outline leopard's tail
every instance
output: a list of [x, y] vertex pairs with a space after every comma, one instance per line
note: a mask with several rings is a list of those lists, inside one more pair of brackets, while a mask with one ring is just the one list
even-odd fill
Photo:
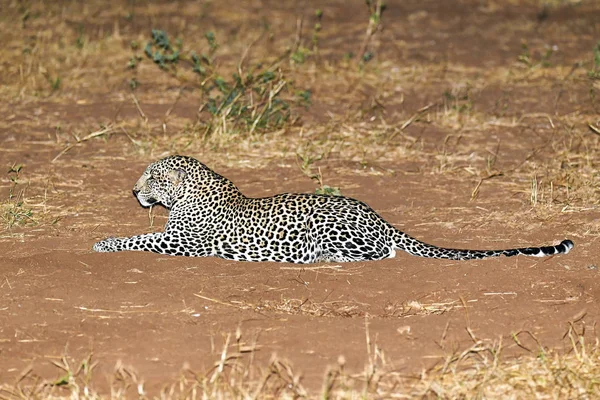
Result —
[[574, 243], [570, 240], [563, 240], [560, 244], [552, 246], [532, 247], [519, 248], [500, 250], [476, 250], [456, 249], [442, 248], [422, 242], [396, 229], [393, 237], [395, 248], [408, 252], [410, 254], [422, 257], [458, 260], [478, 259], [491, 257], [504, 256], [510, 257], [520, 255], [539, 257], [551, 256], [558, 254], [566, 254], [574, 247]]

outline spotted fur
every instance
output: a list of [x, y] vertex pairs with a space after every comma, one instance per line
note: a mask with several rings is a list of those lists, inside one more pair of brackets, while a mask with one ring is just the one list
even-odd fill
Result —
[[405, 234], [387, 222], [363, 202], [346, 197], [311, 194], [283, 194], [262, 198], [248, 198], [239, 191], [234, 184], [195, 159], [182, 156], [171, 156], [150, 164], [132, 190], [143, 207], [160, 203], [170, 210], [164, 231], [125, 238], [109, 238], [94, 244], [93, 249], [99, 252], [112, 252], [128, 250], [149, 251], [163, 254], [200, 257], [213, 256], [234, 260], [309, 263], [324, 261], [342, 262], [384, 259], [394, 257], [398, 248], [416, 256], [461, 260], [486, 258], [503, 255], [508, 256], [524, 255], [537, 257], [569, 253], [574, 243], [567, 239], [555, 246], [533, 247], [503, 250], [465, 250], [441, 248], [424, 243]]

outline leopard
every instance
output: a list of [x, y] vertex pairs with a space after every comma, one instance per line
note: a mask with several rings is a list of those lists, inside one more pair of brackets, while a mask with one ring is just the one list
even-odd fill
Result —
[[163, 158], [150, 164], [133, 187], [133, 193], [143, 208], [160, 204], [169, 210], [164, 232], [147, 233], [131, 237], [110, 237], [93, 244], [93, 251], [100, 252], [143, 251], [175, 256], [200, 257], [216, 257], [230, 260], [260, 262], [284, 262], [302, 264], [321, 262], [350, 262], [379, 260], [395, 257], [397, 249], [419, 257], [455, 260], [465, 260], [504, 256], [510, 257], [520, 255], [538, 257], [566, 254], [575, 246], [572, 241], [566, 239], [555, 245], [494, 250], [472, 250], [438, 247], [416, 239], [394, 227], [364, 202], [349, 197], [324, 194], [286, 193], [260, 198], [247, 197], [228, 179], [217, 173], [196, 159], [188, 156], [175, 155]]

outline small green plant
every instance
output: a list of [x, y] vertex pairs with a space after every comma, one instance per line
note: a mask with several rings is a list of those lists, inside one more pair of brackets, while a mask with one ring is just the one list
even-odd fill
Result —
[[[279, 128], [292, 120], [292, 106], [298, 104], [307, 107], [310, 103], [310, 92], [305, 91], [299, 96], [293, 96], [296, 92], [282, 70], [265, 67], [260, 63], [249, 67], [244, 74], [241, 67], [234, 73], [222, 73], [213, 62], [219, 47], [217, 39], [213, 32], [206, 32], [205, 37], [208, 48], [206, 52], [184, 51], [182, 39], [173, 46], [166, 32], [154, 29], [144, 51], [147, 57], [151, 59], [163, 70], [171, 74], [174, 78], [185, 80], [186, 85], [190, 84], [189, 79], [182, 77], [182, 72], [187, 70], [198, 77], [190, 83], [199, 89], [204, 103], [200, 108], [198, 123], [204, 126], [205, 133], [233, 133], [242, 131], [253, 132]], [[133, 57], [130, 63], [132, 70], [139, 63], [139, 59]], [[209, 118], [201, 118], [205, 114]], [[298, 57], [298, 62], [304, 61]]]
[[170, 42], [167, 34], [161, 30], [153, 29], [151, 32], [151, 36], [152, 40], [147, 43], [144, 52], [150, 58], [162, 69], [166, 69], [170, 66], [177, 63], [179, 59], [181, 44], [176, 48], [173, 47]]
[[307, 108], [312, 104], [311, 101], [312, 92], [311, 91], [307, 89], [308, 90], [298, 91], [297, 94], [302, 104]]
[[131, 78], [127, 81], [131, 91], [135, 91], [139, 85], [137, 78], [137, 68], [139, 64], [143, 58], [138, 52], [139, 48], [139, 45], [137, 41], [131, 41], [130, 46], [134, 53], [130, 58], [127, 65], [127, 69], [131, 70]]
[[80, 34], [76, 39], [75, 44], [76, 48], [81, 49], [85, 46], [85, 40], [83, 34]]
[[551, 66], [551, 58], [556, 50], [556, 46], [547, 46], [545, 52], [539, 56], [539, 60], [536, 60], [536, 57], [533, 56], [527, 44], [528, 43], [523, 42], [521, 46], [522, 50], [521, 54], [517, 57], [517, 61], [522, 64], [531, 69], [540, 67], [547, 68]]
[[317, 9], [314, 14], [315, 20], [312, 31], [311, 46], [305, 44], [300, 34], [302, 25], [300, 25], [299, 35], [296, 40], [296, 42], [292, 48], [288, 50], [290, 62], [295, 65], [299, 65], [303, 64], [310, 59], [317, 60], [319, 59], [319, 42], [320, 38], [319, 36], [322, 29], [323, 10]]
[[593, 64], [592, 69], [588, 72], [588, 76], [593, 79], [600, 79], [600, 40], [595, 46], [593, 50]]
[[315, 193], [318, 194], [336, 196], [340, 196], [342, 195], [340, 189], [337, 187], [331, 187], [327, 185], [323, 185], [315, 190]]
[[[214, 119], [218, 123], [211, 126], [209, 121], [209, 128], [215, 128], [217, 124], [222, 127], [220, 123], [222, 119], [230, 121], [235, 129], [249, 129], [251, 133], [258, 129], [277, 128], [287, 121], [290, 117], [289, 104], [278, 97], [287, 84], [285, 80], [271, 71], [256, 75], [248, 74], [243, 80], [238, 74], [234, 73], [231, 80], [227, 80], [223, 77], [217, 76], [203, 86], [206, 101], [203, 107]], [[258, 100], [256, 104], [251, 103], [253, 95]]]
[[80, 50], [84, 48], [86, 42], [84, 26], [83, 24], [79, 24], [77, 31], [78, 31], [78, 35], [75, 41], [75, 47]]
[[368, 62], [374, 58], [374, 53], [370, 51], [366, 51], [363, 55], [362, 57], [362, 61], [365, 63]]
[[304, 64], [307, 58], [310, 54], [310, 50], [304, 47], [301, 46], [297, 49], [291, 54], [290, 58], [293, 63], [298, 64]]
[[127, 68], [130, 69], [135, 69], [140, 61], [142, 60], [142, 57], [138, 55], [135, 55], [131, 57], [127, 65]]
[[128, 83], [130, 88], [133, 92], [139, 85], [139, 83], [137, 79], [135, 78], [133, 78], [128, 81]]
[[[18, 182], [18, 180], [19, 174], [24, 165], [21, 164], [14, 164], [12, 165], [8, 172], [9, 176], [9, 180], [15, 184], [15, 186]], [[12, 193], [12, 188], [11, 190], [11, 195]], [[14, 175], [10, 174], [14, 173]]]
[[42, 72], [43, 75], [46, 79], [50, 85], [52, 92], [54, 92], [60, 89], [61, 82], [61, 78], [58, 75], [54, 77], [50, 75], [47, 70], [43, 69]]
[[469, 96], [470, 88], [468, 85], [465, 89], [455, 93], [455, 91], [447, 90], [443, 93], [443, 97], [446, 108], [454, 110], [459, 113], [467, 113], [471, 111], [473, 107], [473, 103]]
[[60, 89], [61, 82], [61, 78], [58, 76], [54, 78], [50, 78], [49, 81], [51, 85], [51, 87], [53, 91], [58, 91], [56, 90]]
[[297, 152], [297, 157], [299, 161], [298, 165], [303, 173], [312, 180], [316, 181], [318, 183], [318, 187], [315, 190], [315, 194], [339, 196], [343, 195], [338, 187], [333, 187], [323, 184], [323, 178], [320, 167], [317, 168], [317, 173], [315, 174], [312, 173], [312, 164], [316, 161], [321, 160], [324, 156], [324, 154], [320, 154], [315, 156], [309, 155], [308, 153], [302, 154]]
[[218, 46], [214, 32], [210, 31], [205, 34], [205, 39], [206, 37], [209, 47], [210, 51], [209, 54], [211, 55], [215, 53], [218, 47]]
[[201, 76], [201, 77], [205, 77], [213, 72], [213, 63], [216, 51], [219, 47], [214, 32], [207, 32], [205, 35], [209, 49], [208, 53], [201, 53], [198, 56], [193, 50], [190, 54], [190, 58], [192, 62], [192, 68], [193, 72]]
[[522, 43], [521, 46], [522, 51], [521, 52], [517, 58], [517, 61], [522, 64], [526, 65], [528, 67], [532, 67], [533, 65], [532, 61], [531, 60], [531, 56], [528, 45], [526, 43]]
[[385, 10], [386, 6], [383, 0], [365, 0], [368, 9], [369, 17], [369, 21], [366, 33], [358, 53], [360, 62], [365, 63], [373, 59], [374, 55], [373, 51], [368, 50], [368, 45], [375, 33], [381, 30], [381, 20], [382, 14]]
[[298, 165], [303, 173], [307, 176], [313, 179], [313, 176], [311, 172], [312, 164], [316, 161], [320, 161], [323, 157], [323, 153], [315, 156], [308, 154], [308, 152], [303, 153], [297, 152], [296, 155], [299, 161]]
[[34, 223], [32, 210], [25, 207], [24, 202], [24, 190], [18, 191], [16, 189], [19, 182], [19, 174], [23, 167], [23, 164], [13, 164], [8, 172], [9, 179], [12, 184], [9, 190], [9, 196], [7, 201], [2, 206], [2, 218], [6, 229], [9, 229], [16, 225], [25, 225], [29, 223]]
[[312, 52], [318, 55], [319, 47], [319, 34], [322, 28], [322, 22], [323, 12], [320, 8], [315, 11], [315, 16], [316, 20], [314, 25], [313, 28], [312, 43], [313, 47]]

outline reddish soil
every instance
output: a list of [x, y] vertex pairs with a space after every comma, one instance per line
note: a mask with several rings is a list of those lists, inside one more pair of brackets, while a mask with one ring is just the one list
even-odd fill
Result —
[[[320, 167], [329, 185], [340, 187], [343, 194], [366, 202], [391, 223], [415, 237], [440, 246], [484, 249], [549, 244], [569, 237], [576, 246], [569, 255], [541, 259], [521, 257], [468, 261], [429, 260], [399, 252], [395, 259], [371, 262], [308, 265], [233, 262], [214, 258], [183, 258], [136, 252], [101, 254], [90, 251], [94, 242], [108, 236], [127, 236], [162, 228], [168, 212], [157, 208], [153, 227], [149, 227], [148, 214], [131, 194], [131, 188], [148, 163], [171, 151], [166, 147], [138, 155], [124, 134], [84, 142], [50, 163], [65, 146], [54, 137], [56, 124], [96, 127], [119, 112], [120, 118], [137, 118], [135, 107], [117, 102], [114, 93], [79, 94], [88, 104], [70, 104], [41, 100], [31, 103], [14, 102], [0, 134], [0, 165], [7, 168], [15, 162], [25, 164], [19, 179], [33, 198], [47, 206], [49, 214], [61, 217], [57, 222], [9, 229], [0, 238], [0, 381], [13, 383], [29, 365], [38, 374], [49, 379], [60, 374], [50, 362], [66, 355], [77, 361], [92, 353], [99, 363], [95, 376], [110, 375], [118, 359], [135, 369], [153, 391], [177, 378], [185, 364], [196, 370], [206, 370], [218, 359], [227, 336], [240, 328], [245, 345], [256, 345], [255, 365], [264, 365], [274, 354], [290, 362], [308, 387], [319, 390], [327, 366], [336, 364], [342, 354], [349, 370], [362, 371], [367, 357], [366, 326], [371, 339], [383, 349], [389, 366], [413, 376], [442, 361], [450, 353], [473, 344], [467, 329], [478, 339], [502, 339], [508, 355], [536, 354], [538, 343], [556, 349], [569, 344], [562, 339], [571, 321], [593, 325], [600, 318], [597, 252], [598, 233], [590, 234], [588, 223], [597, 224], [600, 214], [594, 202], [585, 212], [558, 212], [542, 217], [527, 202], [530, 182], [510, 173], [484, 181], [475, 202], [470, 197], [480, 177], [457, 172], [434, 174], [419, 161], [407, 158], [363, 163], [335, 154], [314, 165]], [[476, 13], [436, 7], [437, 2], [403, 2], [397, 8], [390, 4], [389, 20], [411, 14], [406, 22], [421, 28], [419, 38], [409, 25], [388, 26], [378, 40], [404, 44], [402, 49], [386, 48], [379, 56], [404, 62], [436, 62], [435, 53], [468, 67], [483, 68], [483, 64], [511, 64], [520, 52], [518, 38], [527, 37], [534, 44], [538, 34], [550, 35], [552, 24], [567, 22], [576, 28], [590, 21], [589, 9], [573, 10], [539, 21], [536, 7], [521, 6], [508, 11], [480, 10]], [[459, 141], [443, 141], [451, 131], [423, 123], [410, 126], [405, 132], [423, 142], [423, 153], [478, 147], [481, 161], [501, 141], [503, 145], [496, 167], [508, 171], [531, 159], [545, 160], [536, 150], [550, 140], [540, 119], [525, 120], [526, 127], [499, 128], [492, 125]], [[501, 111], [517, 117], [523, 113], [567, 114], [574, 110], [590, 114], [585, 83], [550, 88], [542, 83], [538, 86], [489, 84], [474, 90], [474, 109], [496, 116], [499, 98], [510, 104]], [[193, 154], [236, 183], [247, 196], [264, 196], [282, 192], [313, 192], [316, 184], [301, 172], [293, 156], [273, 156], [254, 167], [228, 166], [225, 154]], [[390, 102], [390, 120], [404, 121], [418, 108], [442, 97], [443, 88], [423, 86], [405, 89], [407, 102], [394, 103], [392, 94], [383, 94]], [[591, 54], [593, 23], [576, 49], [560, 42], [562, 53], [552, 62], [569, 65], [583, 54]], [[314, 123], [327, 118], [323, 108], [333, 101], [315, 87], [315, 111], [308, 110], [305, 120]], [[529, 22], [505, 44], [494, 35], [503, 25], [523, 19]], [[149, 118], [157, 124], [170, 105], [150, 100], [141, 103]], [[172, 113], [180, 118], [193, 118], [198, 105], [184, 95]], [[324, 13], [351, 25], [358, 21], [340, 6]], [[12, 183], [3, 175], [0, 197], [6, 200]], [[434, 31], [419, 15], [429, 15], [439, 29]], [[367, 93], [346, 107], [359, 108]], [[519, 336], [523, 349], [510, 337], [524, 330]], [[354, 35], [360, 39], [365, 27], [364, 22]], [[407, 308], [416, 301], [426, 309]], [[334, 23], [325, 18], [325, 31]], [[364, 82], [365, 92], [375, 89]], [[483, 29], [486, 35], [469, 34]]]

